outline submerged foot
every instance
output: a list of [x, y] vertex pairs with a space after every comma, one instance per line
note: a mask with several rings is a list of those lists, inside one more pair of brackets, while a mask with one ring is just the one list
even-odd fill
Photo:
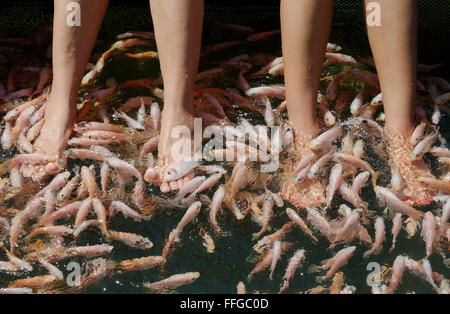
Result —
[[[191, 133], [193, 129], [193, 115], [183, 110], [181, 112], [165, 110], [162, 114], [161, 132], [159, 137], [158, 154], [158, 161], [155, 167], [148, 168], [144, 176], [145, 181], [160, 187], [161, 192], [165, 193], [178, 190], [184, 184], [193, 178], [193, 172], [189, 171], [180, 178], [172, 181], [167, 174], [168, 167], [177, 162], [190, 160], [192, 156]], [[183, 129], [191, 131], [180, 136]], [[172, 136], [172, 132], [180, 130], [180, 133], [176, 132], [174, 139]], [[183, 152], [183, 147], [188, 149]]]
[[28, 177], [35, 181], [40, 181], [49, 176], [59, 173], [66, 165], [66, 160], [62, 154], [65, 149], [73, 128], [76, 107], [69, 104], [63, 106], [61, 102], [51, 98], [46, 107], [44, 122], [39, 135], [34, 144], [34, 152], [48, 156], [49, 163], [36, 165], [22, 164], [20, 169], [23, 176]]
[[431, 202], [434, 192], [433, 190], [418, 182], [418, 177], [433, 177], [433, 176], [427, 166], [422, 159], [418, 160], [411, 160], [410, 153], [413, 149], [409, 143], [406, 137], [400, 134], [386, 131], [386, 139], [388, 146], [388, 150], [390, 161], [398, 170], [403, 181], [403, 190], [405, 195], [413, 202], [418, 205], [425, 205]]
[[281, 193], [282, 197], [297, 207], [315, 206], [319, 206], [325, 202], [324, 192], [324, 188], [317, 179], [311, 179], [305, 178], [298, 182], [294, 182], [294, 178], [293, 171], [296, 164], [302, 157], [312, 152], [309, 146], [311, 140], [314, 136], [303, 136], [295, 135], [295, 152], [296, 156], [291, 160], [291, 162], [283, 166], [284, 169], [285, 179], [282, 184]]

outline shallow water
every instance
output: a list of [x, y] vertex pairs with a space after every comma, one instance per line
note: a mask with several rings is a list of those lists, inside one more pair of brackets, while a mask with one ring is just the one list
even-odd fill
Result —
[[[208, 213], [204, 208], [195, 223], [188, 224], [181, 235], [181, 245], [172, 253], [164, 267], [148, 270], [113, 275], [87, 290], [86, 293], [141, 293], [146, 291], [141, 287], [143, 282], [150, 282], [160, 280], [173, 274], [194, 271], [200, 272], [200, 278], [194, 283], [176, 290], [181, 293], [235, 293], [237, 282], [246, 280], [247, 276], [256, 263], [256, 253], [251, 249], [255, 242], [251, 240], [252, 234], [260, 229], [258, 225], [252, 221], [249, 214], [243, 221], [237, 221], [230, 211], [225, 208], [217, 219], [225, 235], [215, 235], [206, 218]], [[314, 278], [319, 275], [307, 273], [308, 267], [330, 257], [344, 246], [338, 246], [333, 250], [328, 250], [329, 242], [320, 237], [319, 244], [315, 244], [296, 227], [284, 239], [294, 245], [284, 254], [275, 271], [273, 281], [268, 280], [268, 271], [255, 275], [252, 283], [246, 283], [247, 291], [257, 291], [263, 293], [277, 293], [289, 259], [297, 249], [306, 249], [306, 258], [302, 266], [291, 281], [286, 293], [294, 293], [303, 292], [319, 285]], [[387, 252], [391, 242], [391, 219], [385, 219], [387, 236], [382, 254], [363, 259], [362, 255], [368, 248], [357, 241], [347, 244], [357, 246], [357, 250], [347, 265], [339, 269], [345, 274], [345, 284], [356, 286], [356, 293], [370, 293], [371, 289], [365, 281], [371, 270], [366, 269], [369, 263], [374, 262], [390, 267], [398, 254], [407, 255], [416, 260], [423, 258], [425, 254], [425, 245], [418, 231], [412, 239], [406, 239], [406, 232], [402, 230], [398, 238], [396, 248], [392, 253]], [[113, 242], [114, 250], [109, 258], [117, 261], [151, 255], [159, 255], [170, 232], [176, 225], [183, 214], [184, 210], [163, 209], [158, 211], [151, 221], [138, 223], [117, 214], [110, 222], [109, 228], [116, 231], [131, 232], [147, 237], [154, 243], [154, 247], [148, 250], [139, 250], [128, 247], [118, 242]], [[157, 62], [144, 63], [118, 59], [107, 66], [101, 76], [103, 82], [112, 76], [119, 83], [127, 80], [145, 77], [157, 77], [159, 71]], [[275, 40], [263, 45], [256, 44], [229, 50], [214, 55], [202, 62], [201, 68], [206, 69], [213, 66], [207, 61], [224, 60], [244, 52], [249, 53], [265, 51], [273, 52], [280, 49], [279, 42]], [[434, 293], [428, 283], [406, 272], [397, 293]], [[380, 206], [376, 200], [372, 186], [370, 185], [362, 189], [362, 199], [369, 203], [369, 209], [379, 215], [383, 214], [384, 207]], [[368, 151], [369, 161], [375, 170], [385, 171], [379, 181], [384, 185], [388, 183], [389, 175], [385, 161], [380, 160]], [[82, 245], [102, 243], [100, 233], [95, 229], [89, 229], [80, 236], [77, 245]], [[273, 232], [289, 221], [284, 211], [288, 206], [287, 201], [284, 208], [274, 207], [275, 215], [271, 223]], [[199, 234], [200, 225], [213, 237], [216, 249], [212, 254], [206, 252]], [[444, 264], [441, 256], [434, 254], [429, 258], [434, 270], [448, 278], [450, 271]], [[126, 89], [120, 92], [123, 99], [138, 95], [146, 95], [141, 91]], [[259, 80], [252, 80], [252, 85], [281, 82], [280, 78], [263, 78]], [[17, 277], [0, 274], [0, 285], [3, 286]], [[56, 265], [67, 274], [66, 266], [72, 259], [63, 261]], [[336, 195], [331, 208], [335, 209], [344, 201]], [[448, 128], [449, 118], [444, 114], [441, 130]], [[158, 190], [147, 185], [147, 193], [160, 196]], [[231, 83], [227, 81], [216, 83], [216, 87], [226, 88]], [[71, 161], [67, 167], [72, 170], [76, 165], [90, 164]], [[33, 275], [41, 274], [45, 272], [36, 265]], [[12, 153], [1, 151], [4, 159], [10, 157]], [[435, 203], [423, 210], [432, 210], [438, 208]], [[367, 231], [374, 237], [374, 227], [370, 226]], [[333, 73], [341, 69], [331, 67], [326, 69]], [[301, 211], [299, 216], [306, 217], [305, 211]], [[98, 175], [100, 167], [98, 163], [95, 168]], [[435, 167], [432, 171], [438, 174], [440, 170]], [[332, 281], [327, 281], [323, 285], [328, 287]], [[65, 244], [70, 244], [72, 239], [68, 239]], [[212, 197], [213, 192], [209, 191], [208, 196]], [[273, 101], [273, 106], [277, 105], [278, 101]], [[74, 260], [82, 262], [83, 258]], [[366, 138], [368, 142], [374, 139]], [[345, 46], [342, 51], [346, 53]], [[230, 175], [232, 169], [228, 168]]]

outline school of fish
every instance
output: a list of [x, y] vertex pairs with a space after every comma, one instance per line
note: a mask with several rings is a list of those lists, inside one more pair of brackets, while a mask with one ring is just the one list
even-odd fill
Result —
[[[384, 116], [379, 82], [370, 58], [354, 58], [343, 53], [338, 45], [329, 43], [325, 57], [318, 102], [320, 135], [309, 143], [312, 153], [298, 157], [291, 176], [282, 172], [264, 173], [259, 170], [262, 160], [245, 160], [246, 155], [253, 152], [260, 156], [279, 154], [281, 165], [287, 165], [294, 155], [294, 132], [287, 119], [283, 73], [283, 57], [278, 52], [244, 53], [220, 59], [235, 49], [257, 44], [261, 46], [280, 35], [280, 30], [259, 33], [247, 26], [218, 23], [218, 27], [236, 33], [237, 40], [208, 46], [202, 51], [202, 68], [198, 75], [194, 95], [194, 114], [202, 119], [203, 127], [215, 126], [222, 130], [231, 127], [238, 140], [225, 142], [225, 147], [209, 152], [215, 157], [232, 154], [232, 161], [182, 161], [171, 164], [164, 175], [167, 180], [176, 180], [191, 172], [195, 175], [176, 192], [162, 194], [148, 181], [146, 169], [156, 163], [163, 99], [162, 77], [118, 81], [102, 77], [105, 67], [120, 59], [134, 60], [141, 63], [158, 61], [153, 32], [129, 32], [119, 35], [118, 40], [87, 69], [81, 85], [76, 124], [64, 155], [69, 161], [65, 170], [38, 183], [22, 175], [29, 168], [50, 162], [47, 156], [35, 152], [33, 146], [43, 124], [46, 103], [51, 92], [52, 71], [48, 63], [51, 58], [51, 27], [43, 27], [36, 36], [24, 39], [0, 38], [0, 100], [2, 157], [0, 187], [0, 276], [6, 275], [9, 283], [0, 289], [0, 293], [80, 293], [116, 274], [152, 269], [162, 280], [137, 283], [146, 291], [167, 292], [203, 279], [198, 269], [169, 275], [163, 272], [165, 264], [186, 241], [201, 241], [206, 254], [215, 254], [217, 239], [231, 236], [224, 227], [225, 215], [233, 217], [231, 223], [245, 220], [252, 228], [247, 238], [254, 251], [247, 277], [236, 283], [236, 293], [260, 292], [252, 282], [257, 276], [280, 283], [278, 293], [322, 293], [341, 294], [358, 293], [357, 288], [346, 281], [345, 264], [361, 265], [382, 252], [396, 257], [393, 265], [384, 265], [381, 283], [372, 287], [372, 293], [394, 293], [401, 285], [405, 269], [437, 293], [449, 293], [448, 272], [450, 197], [450, 152], [439, 132], [440, 119], [449, 112], [450, 82], [430, 74], [435, 66], [419, 65], [417, 117], [417, 125], [409, 140], [414, 147], [410, 155], [411, 160], [430, 159], [438, 169], [434, 177], [418, 177], [417, 181], [433, 190], [431, 204], [424, 207], [413, 204], [407, 195], [402, 177], [394, 167], [388, 171], [371, 162], [376, 158], [383, 159]], [[326, 196], [322, 206], [290, 203], [290, 195], [282, 195], [277, 184], [288, 178], [296, 182], [316, 178], [323, 184]], [[165, 213], [170, 214], [171, 223], [161, 250], [148, 238], [139, 234], [118, 230], [114, 221], [118, 218], [143, 225]], [[82, 261], [82, 272], [77, 285], [68, 285], [58, 263], [76, 258]], [[124, 260], [115, 260], [110, 257], [119, 245], [141, 250], [144, 254]], [[307, 290], [294, 289], [289, 285], [297, 276], [317, 274]], [[412, 241], [422, 257], [417, 260], [408, 256], [399, 244], [400, 238]], [[82, 243], [83, 233], [93, 234], [99, 240], [94, 243]], [[325, 260], [320, 266], [308, 261], [309, 257], [318, 254]], [[446, 274], [432, 271], [436, 263], [445, 264]], [[368, 200], [368, 194], [374, 195], [383, 211], [374, 209], [374, 203]], [[282, 277], [276, 269], [283, 259], [287, 265]], [[293, 240], [288, 235], [296, 232], [303, 234], [302, 242]], [[130, 89], [135, 96], [125, 98]], [[273, 220], [282, 221], [276, 229]]]

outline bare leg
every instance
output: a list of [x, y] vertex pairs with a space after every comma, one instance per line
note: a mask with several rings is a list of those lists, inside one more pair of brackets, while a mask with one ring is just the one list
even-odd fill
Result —
[[[331, 25], [333, 4], [332, 0], [319, 1], [315, 0], [281, 0], [281, 24], [283, 53], [285, 68], [284, 74], [286, 86], [286, 95], [289, 118], [296, 130], [296, 152], [299, 158], [309, 151], [309, 142], [313, 137], [317, 136], [318, 128], [316, 116], [317, 96], [323, 61]], [[313, 182], [304, 179], [301, 183], [294, 184], [290, 175], [288, 173], [282, 193], [286, 198], [297, 206], [301, 206], [323, 200], [323, 189], [318, 182]], [[287, 173], [291, 172], [287, 169]]]
[[417, 54], [417, 0], [377, 0], [381, 7], [381, 25], [377, 27], [368, 27], [368, 34], [381, 86], [386, 117], [386, 134], [390, 150], [391, 161], [398, 167], [407, 186], [410, 195], [414, 195], [416, 199], [422, 199], [426, 197], [426, 190], [416, 182], [416, 178], [421, 175], [425, 175], [429, 173], [422, 161], [412, 163], [409, 159], [410, 148], [405, 140], [410, 136], [414, 126], [413, 111], [416, 101], [416, 76]]
[[164, 106], [158, 151], [159, 157], [159, 169], [148, 168], [145, 176], [146, 180], [155, 184], [161, 184], [161, 191], [165, 192], [178, 189], [185, 179], [174, 182], [162, 182], [162, 170], [174, 159], [171, 155], [172, 146], [177, 139], [172, 139], [170, 132], [176, 126], [183, 125], [193, 129], [193, 90], [198, 68], [200, 54], [203, 19], [204, 0], [183, 1], [177, 0], [151, 0], [150, 3], [161, 66], [161, 70], [164, 83]]
[[66, 146], [72, 130], [76, 113], [77, 93], [84, 73], [108, 4], [108, 0], [77, 0], [81, 9], [81, 25], [72, 27], [68, 25], [66, 20], [69, 13], [66, 8], [67, 4], [75, 0], [59, 0], [54, 3], [53, 65], [53, 80], [50, 99], [46, 107], [45, 122], [41, 130], [40, 135], [34, 146], [37, 152], [43, 153], [56, 160], [58, 167], [41, 167], [34, 172], [33, 178], [38, 179], [53, 172], [59, 172], [65, 163], [62, 157], [62, 153]]

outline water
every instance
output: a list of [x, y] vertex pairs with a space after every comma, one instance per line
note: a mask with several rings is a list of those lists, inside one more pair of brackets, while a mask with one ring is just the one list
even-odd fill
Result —
[[[177, 291], [181, 293], [235, 293], [238, 281], [245, 281], [247, 291], [257, 291], [263, 293], [277, 293], [289, 259], [297, 249], [306, 249], [306, 257], [302, 267], [295, 274], [286, 293], [294, 293], [303, 292], [319, 285], [315, 277], [319, 275], [306, 272], [308, 267], [330, 257], [344, 246], [338, 246], [333, 250], [328, 250], [329, 242], [320, 237], [319, 243], [315, 244], [296, 227], [284, 239], [292, 244], [291, 248], [283, 255], [274, 273], [273, 281], [268, 280], [268, 270], [256, 275], [251, 283], [246, 282], [246, 278], [257, 262], [257, 254], [251, 249], [255, 242], [251, 240], [253, 234], [261, 229], [248, 215], [243, 221], [237, 221], [230, 211], [225, 208], [217, 219], [225, 235], [216, 235], [207, 221], [208, 212], [205, 208], [193, 223], [188, 224], [181, 235], [181, 243], [168, 259], [167, 263], [162, 267], [149, 270], [124, 273], [117, 273], [88, 289], [86, 293], [143, 293], [142, 283], [157, 281], [178, 273], [197, 271], [201, 274], [199, 279], [191, 285], [180, 287]], [[406, 239], [406, 232], [402, 230], [398, 238], [396, 248], [392, 253], [387, 252], [392, 242], [391, 231], [391, 219], [385, 219], [387, 236], [382, 254], [363, 259], [362, 254], [369, 248], [355, 241], [346, 245], [357, 245], [357, 250], [347, 265], [339, 269], [345, 274], [345, 284], [356, 286], [356, 293], [370, 293], [371, 289], [366, 280], [371, 270], [367, 270], [367, 265], [372, 262], [379, 263], [380, 267], [390, 267], [398, 254], [405, 255], [417, 260], [425, 256], [425, 245], [418, 231], [412, 239]], [[166, 239], [183, 215], [185, 210], [172, 209], [160, 209], [151, 221], [137, 223], [118, 214], [109, 223], [110, 230], [136, 233], [148, 238], [154, 243], [154, 247], [148, 250], [139, 250], [128, 247], [118, 242], [112, 242], [114, 249], [109, 258], [116, 261], [152, 255], [160, 255]], [[101, 76], [101, 83], [112, 77], [119, 83], [144, 77], [156, 78], [159, 74], [158, 64], [154, 61], [144, 63], [117, 58], [107, 65]], [[274, 53], [280, 49], [279, 42], [274, 40], [263, 45], [254, 44], [229, 50], [212, 56], [201, 63], [201, 70], [212, 67], [209, 61], [224, 60], [245, 52], [249, 54], [262, 51]], [[406, 272], [397, 293], [433, 293], [430, 284]], [[368, 202], [370, 211], [382, 216], [384, 208], [377, 202], [371, 185], [362, 189], [362, 199]], [[76, 245], [89, 245], [103, 243], [100, 233], [95, 227], [83, 232]], [[385, 170], [379, 182], [385, 185], [390, 181], [386, 163], [368, 149], [369, 160], [375, 170]], [[274, 207], [275, 214], [271, 222], [271, 233], [289, 221], [285, 212], [287, 201], [284, 208]], [[215, 253], [207, 253], [199, 233], [200, 226], [213, 236], [215, 246]], [[429, 258], [434, 270], [448, 278], [450, 273], [444, 264], [441, 256], [434, 254]], [[123, 100], [137, 95], [150, 95], [147, 91], [128, 88], [120, 91], [119, 95]], [[278, 83], [283, 81], [279, 78], [263, 78], [252, 81], [252, 85]], [[56, 265], [68, 275], [67, 264], [72, 261], [85, 262], [82, 258], [61, 261]], [[0, 274], [0, 285], [4, 286], [18, 277]], [[331, 217], [339, 205], [345, 202], [337, 195], [333, 202]], [[216, 87], [224, 88], [233, 85], [228, 81], [216, 82]], [[76, 161], [68, 164], [69, 169], [89, 163]], [[158, 190], [147, 185], [147, 193], [160, 196]], [[44, 274], [45, 270], [36, 265], [32, 275]], [[334, 73], [342, 69], [330, 67], [328, 73]], [[250, 115], [249, 119], [254, 123], [263, 122]], [[435, 210], [438, 205], [433, 204], [423, 210]], [[11, 156], [11, 152], [1, 152], [4, 159]], [[347, 88], [355, 90], [357, 87], [350, 81]], [[373, 224], [367, 228], [374, 239]], [[300, 210], [300, 217], [306, 218], [305, 210]], [[444, 113], [443, 123], [448, 124], [448, 118]], [[66, 241], [67, 246], [73, 243], [69, 236]], [[98, 163], [95, 168], [98, 175], [100, 167]], [[331, 282], [327, 281], [321, 285], [329, 286]], [[434, 167], [433, 171], [438, 174], [440, 170]], [[137, 52], [141, 49], [131, 49], [131, 52]], [[278, 101], [273, 101], [273, 106], [278, 105]], [[322, 90], [327, 86], [322, 82]], [[228, 167], [230, 175], [233, 168]], [[244, 111], [239, 114], [248, 116]], [[213, 190], [207, 196], [212, 197]], [[219, 183], [224, 183], [223, 177]], [[20, 278], [31, 276], [27, 274]]]

